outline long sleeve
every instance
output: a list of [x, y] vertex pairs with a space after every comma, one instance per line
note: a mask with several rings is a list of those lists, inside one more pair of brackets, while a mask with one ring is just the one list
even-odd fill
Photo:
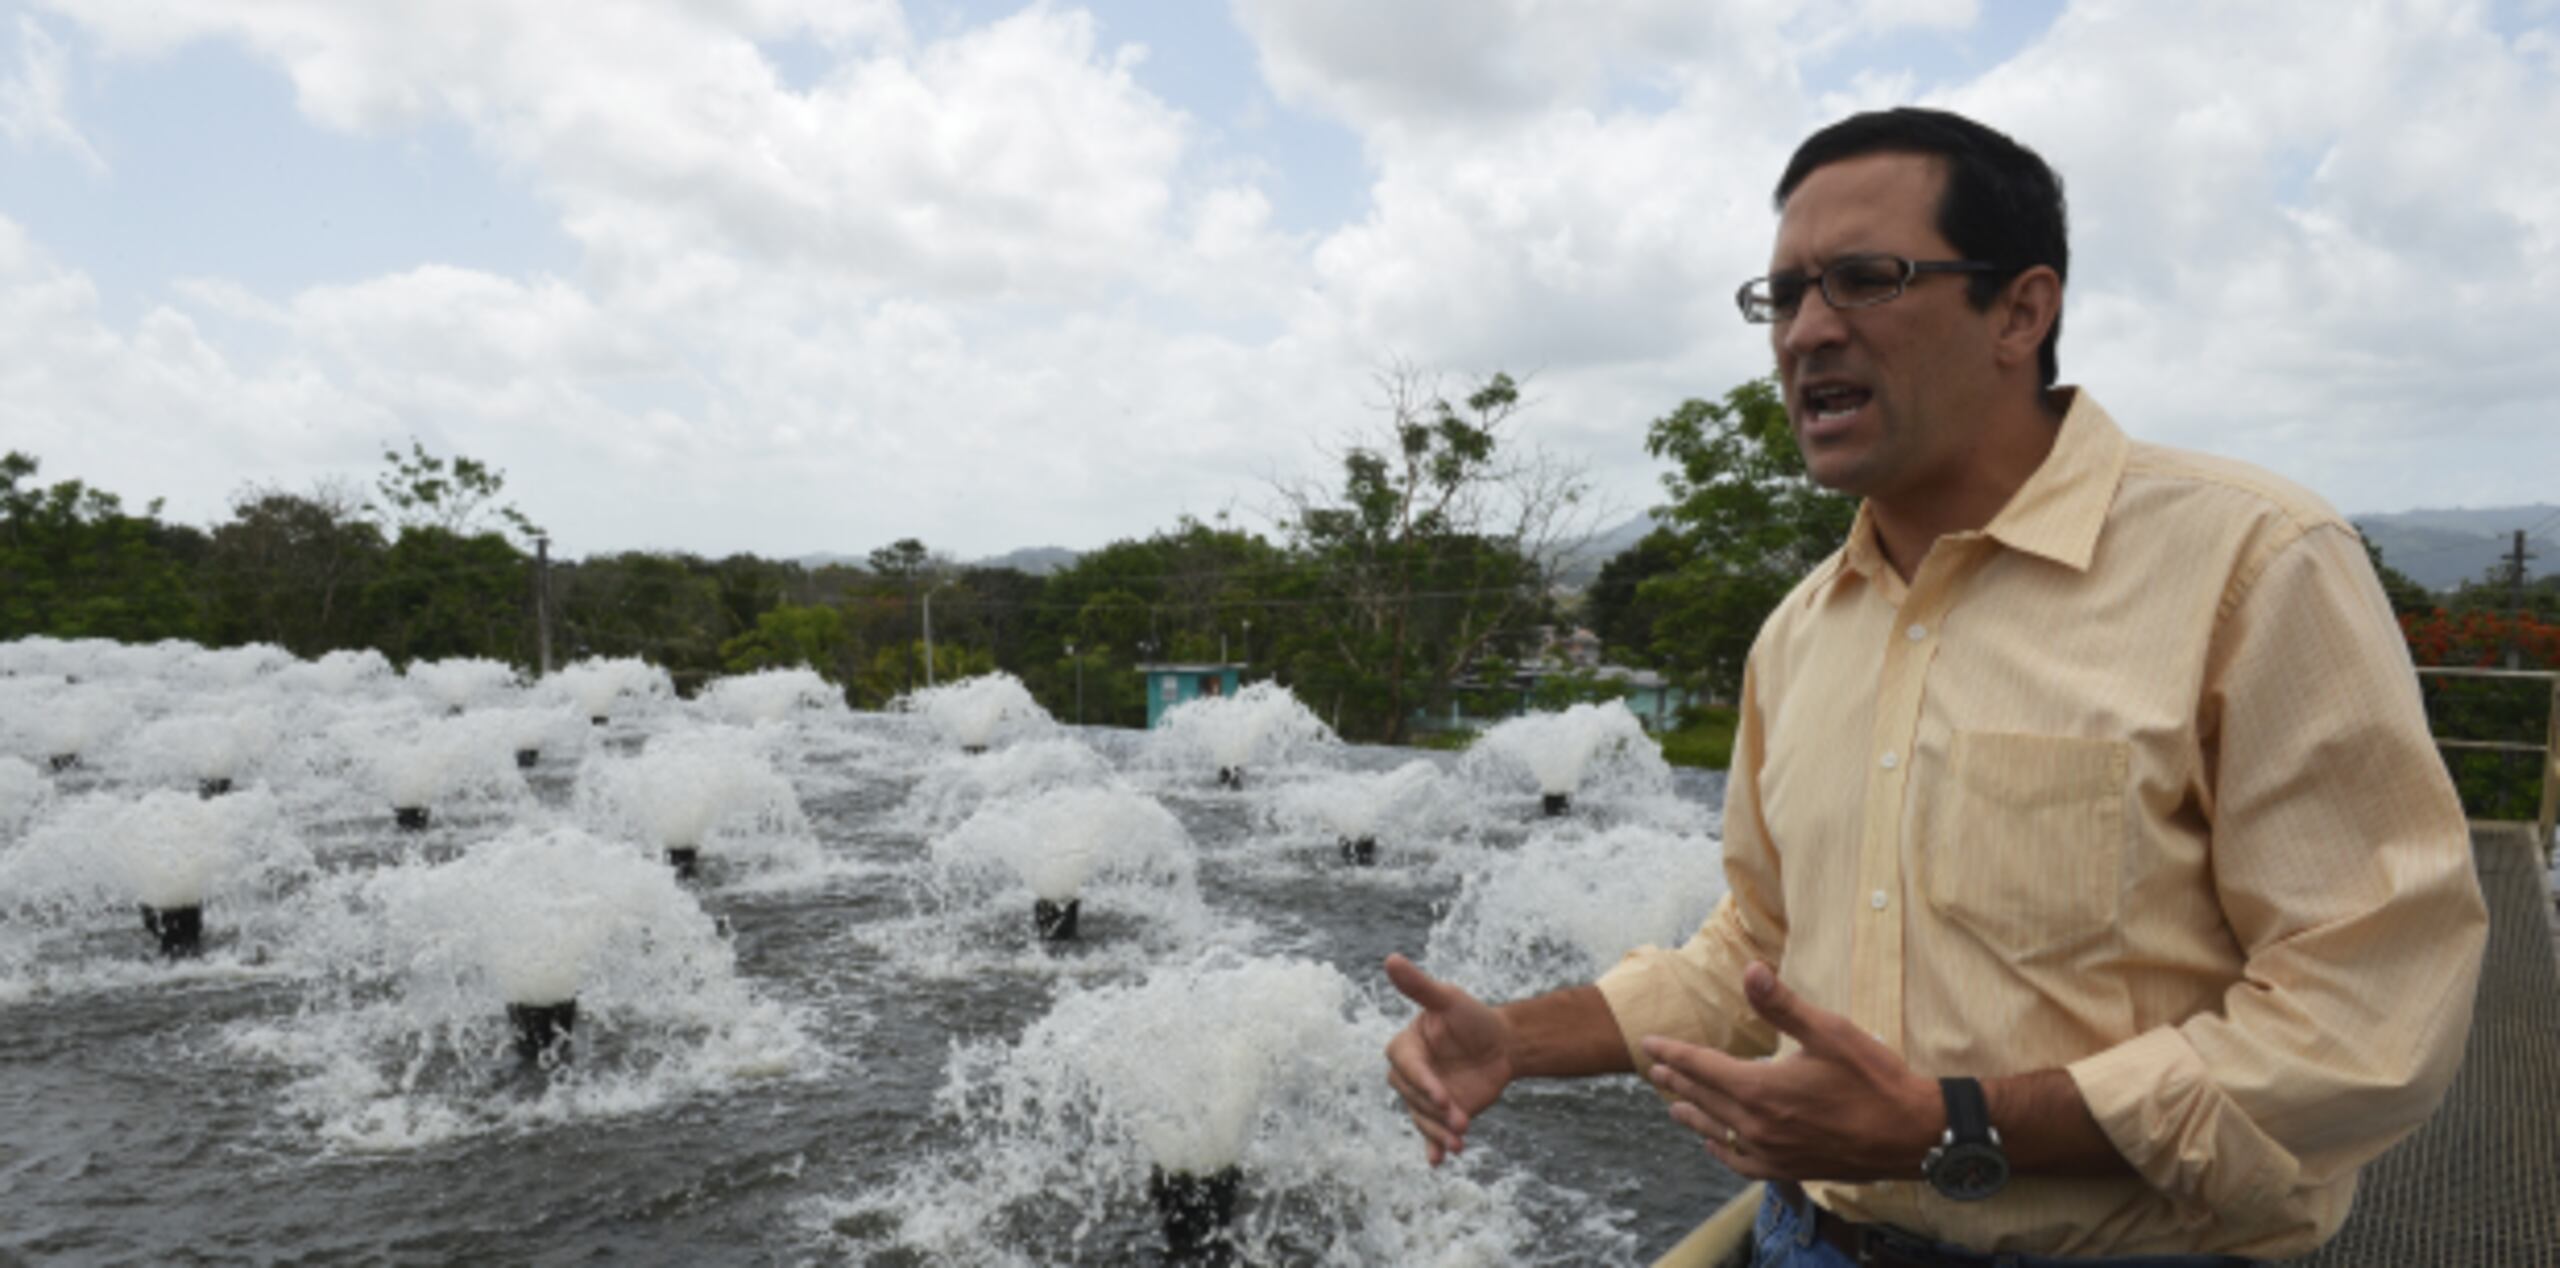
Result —
[[2487, 925], [2462, 811], [2429, 735], [2405, 647], [2353, 533], [2331, 522], [2271, 547], [2255, 575], [2238, 577], [2219, 619], [2202, 703], [2214, 886], [2246, 965], [2217, 1008], [2140, 1035], [2068, 1066], [2101, 1127], [2143, 1178], [2182, 1205], [2212, 1210], [2252, 1207], [2337, 1180], [2416, 1128], [2435, 1110], [2461, 1059]]

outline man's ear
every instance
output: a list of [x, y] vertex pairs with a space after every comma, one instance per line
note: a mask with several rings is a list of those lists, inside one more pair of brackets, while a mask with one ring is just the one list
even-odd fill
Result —
[[2062, 302], [2063, 286], [2058, 273], [2049, 266], [2039, 265], [2026, 270], [2008, 284], [1996, 306], [1998, 359], [2003, 366], [2022, 364], [2032, 367], [2037, 361], [2039, 348], [2058, 319]]

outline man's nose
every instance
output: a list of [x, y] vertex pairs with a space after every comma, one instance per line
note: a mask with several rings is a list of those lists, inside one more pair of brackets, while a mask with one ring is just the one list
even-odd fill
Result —
[[1818, 286], [1808, 286], [1793, 316], [1776, 326], [1780, 351], [1791, 357], [1800, 357], [1815, 350], [1845, 342], [1846, 322], [1840, 311], [1831, 305]]

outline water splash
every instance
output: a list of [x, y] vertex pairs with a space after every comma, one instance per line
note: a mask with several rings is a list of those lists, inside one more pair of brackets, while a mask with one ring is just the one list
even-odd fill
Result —
[[474, 658], [454, 658], [411, 663], [404, 677], [428, 702], [454, 713], [500, 701], [521, 687], [521, 678], [514, 667], [499, 661]]
[[1037, 738], [1055, 728], [1055, 722], [1014, 675], [999, 671], [913, 692], [893, 705], [924, 717], [942, 737], [969, 750], [985, 749], [1000, 741]]
[[609, 718], [628, 711], [647, 711], [674, 697], [672, 681], [664, 670], [633, 658], [588, 658], [573, 663], [542, 683], [542, 688], [570, 701], [590, 719]]
[[435, 719], [384, 732], [362, 724], [341, 731], [363, 757], [373, 786], [392, 807], [448, 807], [457, 802], [522, 800], [526, 792], [509, 749], [493, 742], [485, 729], [462, 720]]
[[213, 708], [165, 717], [139, 727], [130, 742], [124, 759], [140, 778], [151, 783], [180, 783], [192, 788], [212, 781], [237, 782], [245, 778], [262, 759], [276, 750], [280, 734], [275, 710], [236, 695], [232, 699], [207, 701]]
[[1516, 852], [1487, 854], [1482, 869], [1464, 878], [1459, 893], [1427, 936], [1424, 959], [1431, 971], [1489, 999], [1514, 999], [1591, 979], [1638, 945], [1678, 945], [1693, 934], [1725, 892], [1719, 841], [1639, 823], [1597, 831], [1573, 828], [1538, 834]]
[[1489, 790], [1516, 787], [1525, 780], [1544, 796], [1591, 794], [1603, 797], [1665, 797], [1672, 791], [1669, 768], [1633, 713], [1619, 700], [1596, 704], [1577, 704], [1559, 713], [1534, 713], [1500, 723], [1481, 736], [1460, 762], [1461, 775]]
[[1192, 885], [1195, 872], [1191, 842], [1178, 820], [1154, 799], [1120, 789], [1053, 789], [1025, 799], [992, 803], [932, 845], [934, 860], [952, 880], [1012, 878], [1042, 901], [1061, 902], [1078, 897], [1086, 883], [1099, 873], [1182, 886]]
[[741, 725], [768, 724], [844, 709], [844, 693], [808, 668], [785, 668], [716, 679], [701, 694], [697, 705], [712, 717]]
[[1120, 778], [1103, 757], [1077, 739], [1053, 738], [1012, 745], [965, 761], [943, 761], [927, 769], [908, 797], [901, 814], [909, 828], [928, 836], [946, 832], [991, 802], [1023, 798], [1046, 791], [1073, 788], [1110, 788], [1120, 786]]
[[195, 908], [212, 940], [212, 973], [275, 959], [297, 933], [296, 895], [315, 872], [311, 853], [265, 788], [252, 788], [214, 801], [170, 790], [152, 790], [135, 801], [103, 794], [68, 799], [36, 821], [18, 848], [0, 854], [0, 998], [141, 984], [159, 979], [158, 965], [137, 907], [164, 914]]
[[1179, 769], [1227, 771], [1264, 770], [1328, 762], [1340, 745], [1338, 737], [1285, 687], [1269, 681], [1250, 684], [1231, 697], [1203, 697], [1180, 704], [1165, 713], [1150, 740], [1158, 764]]
[[20, 836], [48, 805], [53, 793], [52, 784], [31, 764], [13, 757], [0, 756], [0, 844]]
[[396, 676], [396, 670], [382, 654], [372, 649], [348, 650], [330, 651], [314, 661], [298, 663], [281, 670], [275, 678], [279, 686], [292, 692], [322, 696], [350, 696], [377, 689], [379, 685]]
[[[371, 1152], [412, 1150], [459, 1137], [646, 1112], [673, 1099], [734, 1090], [741, 1080], [822, 1075], [829, 1063], [791, 1010], [753, 997], [714, 922], [659, 863], [634, 848], [572, 829], [517, 828], [446, 864], [405, 864], [347, 880], [321, 909], [334, 915], [312, 938], [314, 958], [331, 967], [332, 981], [314, 1005], [289, 1023], [244, 1022], [224, 1035], [232, 1051], [297, 1072], [284, 1094], [286, 1112], [329, 1146]], [[532, 1084], [517, 1075], [507, 1003], [578, 1001], [575, 1062]]]
[[803, 869], [817, 864], [818, 852], [792, 785], [773, 769], [752, 733], [721, 728], [662, 737], [645, 753], [629, 760], [598, 756], [580, 770], [579, 808], [581, 820], [630, 839], [647, 841], [662, 851], [697, 849], [719, 860]]
[[[1450, 1264], [1517, 1263], [1533, 1229], [1527, 1183], [1467, 1165], [1432, 1172], [1413, 1164], [1409, 1130], [1376, 1093], [1377, 1052], [1394, 1028], [1331, 966], [1218, 952], [1151, 971], [1142, 980], [1067, 993], [1016, 1042], [965, 1044], [954, 1050], [936, 1106], [966, 1136], [963, 1144], [910, 1170], [890, 1192], [819, 1204], [816, 1213], [836, 1235], [869, 1243], [839, 1249], [968, 1263], [1131, 1262], [1157, 1260], [1164, 1240], [1146, 1196], [1150, 1173], [1240, 1171], [1243, 1198], [1228, 1237], [1243, 1262]], [[1626, 1258], [1633, 1248], [1605, 1234], [1582, 1246], [1590, 1259]]]
[[1325, 775], [1284, 788], [1268, 804], [1268, 818], [1281, 831], [1318, 834], [1342, 840], [1388, 842], [1389, 848], [1448, 837], [1463, 831], [1472, 809], [1467, 791], [1446, 777], [1433, 762], [1417, 759], [1387, 772], [1344, 772]]

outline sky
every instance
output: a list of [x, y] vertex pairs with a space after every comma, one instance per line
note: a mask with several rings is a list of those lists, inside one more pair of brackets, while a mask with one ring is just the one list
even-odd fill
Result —
[[1599, 507], [1621, 516], [1660, 502], [1663, 466], [1642, 448], [1648, 422], [1770, 369], [1766, 331], [1742, 324], [1730, 296], [1768, 263], [1774, 178], [1803, 135], [1851, 111], [1914, 102], [1967, 112], [2042, 152], [2067, 182], [2074, 242], [2060, 365], [2136, 437], [2257, 461], [2354, 513], [2560, 500], [2560, 0], [2265, 0], [1061, 0], [444, 0], [0, 0], [0, 446], [174, 519], [211, 526], [245, 490], [372, 482], [390, 446], [482, 459], [566, 557], [631, 549], [853, 555], [906, 536], [959, 558], [1149, 536], [1191, 516], [1269, 531], [1277, 483], [1325, 476], [1335, 452], [1381, 422], [1380, 376], [1401, 367], [1457, 396], [1496, 371], [1527, 385], [1507, 444], [1585, 466]]

